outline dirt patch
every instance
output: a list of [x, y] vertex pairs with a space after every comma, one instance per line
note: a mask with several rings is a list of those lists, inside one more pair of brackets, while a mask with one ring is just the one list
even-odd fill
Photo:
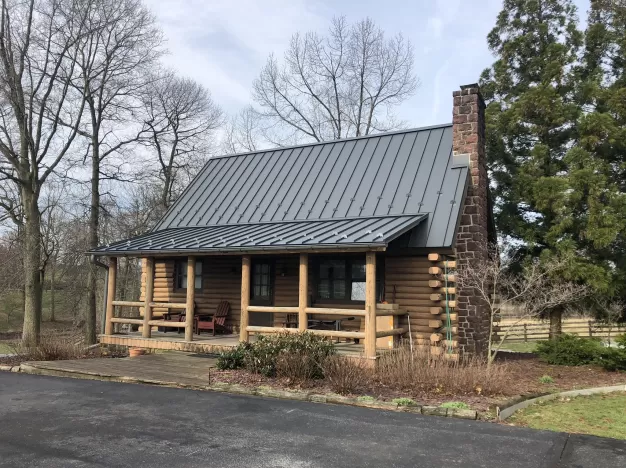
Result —
[[[423, 405], [437, 405], [452, 401], [460, 401], [481, 412], [487, 412], [490, 408], [508, 401], [514, 396], [520, 395], [528, 397], [540, 394], [559, 392], [569, 390], [602, 386], [618, 385], [626, 383], [626, 372], [608, 372], [601, 368], [588, 366], [576, 367], [554, 366], [543, 363], [536, 359], [511, 360], [507, 361], [506, 384], [501, 394], [488, 396], [475, 393], [457, 394], [413, 391], [396, 388], [391, 384], [385, 384], [378, 382], [365, 382], [358, 394], [347, 395], [354, 397], [367, 395], [383, 401], [389, 401], [401, 397], [408, 397]], [[211, 370], [211, 381], [252, 386], [266, 386], [279, 390], [303, 390], [318, 393], [333, 393], [324, 380], [317, 380], [295, 383], [285, 379], [266, 377], [243, 370], [231, 370], [227, 371]], [[550, 384], [540, 383], [540, 377], [549, 376], [555, 381]]]
[[[129, 354], [125, 351], [114, 351], [112, 352], [104, 348], [99, 347], [89, 350], [87, 350], [82, 354], [70, 356], [67, 358], [68, 360], [83, 359], [108, 358], [114, 358], [125, 357]], [[0, 365], [11, 366], [18, 366], [23, 362], [34, 360], [26, 355], [12, 355], [8, 356], [0, 357]], [[64, 359], [55, 359], [59, 361]]]

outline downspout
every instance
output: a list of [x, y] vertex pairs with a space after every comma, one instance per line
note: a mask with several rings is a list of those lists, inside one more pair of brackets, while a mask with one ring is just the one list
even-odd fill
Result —
[[106, 264], [99, 261], [95, 255], [91, 255], [91, 261], [93, 264], [106, 270], [104, 289], [105, 293], [103, 296], [103, 305], [101, 329], [101, 333], [104, 333], [105, 328], [106, 324], [107, 296], [106, 291], [108, 290], [108, 286], [109, 274], [108, 275], [109, 266]]

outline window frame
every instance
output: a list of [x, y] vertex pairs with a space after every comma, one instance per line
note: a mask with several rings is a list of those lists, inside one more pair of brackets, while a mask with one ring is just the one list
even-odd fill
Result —
[[[183, 282], [183, 278], [187, 277], [187, 271], [188, 259], [175, 259], [174, 262], [174, 278], [173, 278], [175, 291], [186, 291], [187, 287], [182, 286]], [[196, 269], [194, 277], [194, 286], [195, 286], [197, 278], [200, 278], [200, 287], [195, 287], [195, 291], [203, 291], [204, 282], [203, 277], [205, 272], [203, 259], [196, 259]], [[197, 271], [199, 264], [200, 272]]]
[[[250, 283], [249, 290], [250, 294], [249, 297], [250, 305], [267, 306], [271, 306], [274, 304], [275, 286], [275, 263], [273, 259], [266, 258], [260, 259], [255, 259], [253, 258], [251, 263], [250, 274]], [[255, 267], [261, 264], [267, 264], [269, 267], [268, 278], [269, 296], [265, 297], [255, 297], [254, 293], [255, 273]]]
[[[312, 271], [314, 291], [313, 297], [316, 304], [341, 304], [362, 305], [366, 304], [364, 300], [355, 300], [351, 299], [352, 283], [356, 282], [361, 283], [366, 281], [365, 274], [362, 278], [358, 277], [356, 281], [352, 274], [352, 265], [358, 263], [365, 263], [365, 253], [361, 254], [331, 255], [322, 255], [315, 257], [313, 263], [314, 271]], [[321, 298], [319, 292], [321, 263], [327, 260], [340, 260], [345, 262], [345, 277], [344, 281], [346, 282], [345, 294], [343, 298]], [[382, 286], [384, 283], [384, 257], [377, 255], [376, 282], [376, 300], [379, 301], [382, 290]]]

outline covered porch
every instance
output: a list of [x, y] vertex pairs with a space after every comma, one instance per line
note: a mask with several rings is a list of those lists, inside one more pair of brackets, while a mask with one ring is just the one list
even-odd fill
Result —
[[[357, 284], [364, 300], [333, 304], [315, 300], [315, 290], [320, 280], [310, 278], [311, 261], [319, 268], [319, 258], [328, 258], [328, 251], [265, 253], [251, 253], [238, 256], [210, 255], [193, 255], [170, 257], [144, 257], [144, 266], [142, 296], [139, 301], [126, 301], [116, 300], [118, 257], [112, 255], [109, 261], [104, 332], [99, 339], [104, 344], [170, 350], [212, 353], [222, 351], [265, 334], [307, 332], [335, 340], [340, 353], [374, 359], [381, 350], [393, 347], [398, 338], [409, 331], [411, 321], [405, 318], [408, 312], [397, 305], [379, 302], [381, 295], [377, 290], [378, 257], [383, 260], [383, 248], [371, 249], [333, 249], [334, 262], [344, 254], [355, 260], [346, 267], [353, 268], [352, 263], [361, 265], [364, 275]], [[230, 298], [232, 307], [226, 326], [215, 336], [196, 333], [195, 318], [200, 313], [205, 316], [209, 310], [207, 295], [213, 298]], [[121, 310], [128, 307], [140, 309], [140, 317], [122, 317]], [[126, 324], [128, 329], [141, 329], [122, 333], [114, 333], [115, 324]], [[272, 301], [261, 301], [265, 287], [272, 292]], [[263, 268], [252, 268], [259, 265], [269, 265], [267, 279], [258, 273]], [[177, 282], [194, 283], [194, 287], [176, 288]], [[169, 315], [178, 312], [180, 320], [165, 320]], [[238, 298], [233, 297], [236, 277]], [[320, 323], [337, 326], [317, 327]]]

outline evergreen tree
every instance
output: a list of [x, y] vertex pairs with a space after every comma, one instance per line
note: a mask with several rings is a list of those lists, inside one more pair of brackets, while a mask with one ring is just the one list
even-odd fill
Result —
[[[578, 58], [583, 42], [583, 35], [579, 29], [576, 9], [571, 0], [504, 0], [503, 9], [498, 16], [496, 25], [488, 36], [489, 46], [496, 58], [495, 63], [481, 75], [481, 83], [488, 106], [486, 114], [488, 127], [487, 152], [492, 181], [495, 186], [493, 192], [498, 232], [518, 247], [519, 258], [541, 256], [547, 260], [553, 255], [558, 255], [561, 249], [576, 250], [571, 240], [563, 236], [563, 218], [568, 215], [566, 201], [568, 184], [566, 155], [576, 136], [576, 123], [581, 112], [576, 92], [579, 75], [575, 72]], [[550, 310], [552, 336], [560, 333], [562, 309]], [[579, 276], [581, 268], [578, 264], [571, 276]]]
[[585, 48], [582, 61], [578, 71], [579, 77], [578, 97], [582, 112], [576, 124], [578, 136], [577, 140], [566, 156], [565, 161], [568, 166], [566, 198], [567, 212], [555, 230], [560, 235], [569, 239], [577, 247], [578, 257], [585, 260], [578, 274], [604, 294], [626, 296], [626, 158], [626, 3], [622, 0], [592, 0], [585, 37]]

